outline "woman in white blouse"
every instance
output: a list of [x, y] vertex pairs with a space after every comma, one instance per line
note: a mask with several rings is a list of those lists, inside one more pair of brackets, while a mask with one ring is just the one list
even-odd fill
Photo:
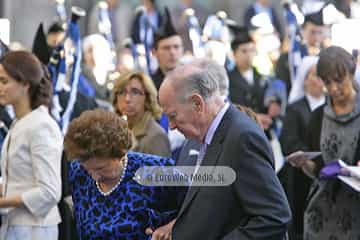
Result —
[[21, 51], [14, 51], [6, 54], [0, 62], [0, 105], [13, 105], [16, 118], [12, 125], [4, 142], [1, 158], [1, 171], [3, 180], [0, 203], [2, 222], [0, 239], [5, 240], [58, 240], [58, 224], [61, 220], [57, 206], [61, 193], [61, 172], [62, 136], [58, 125], [50, 116], [48, 107], [51, 102], [52, 91], [50, 81], [46, 70], [35, 56], [29, 52]]

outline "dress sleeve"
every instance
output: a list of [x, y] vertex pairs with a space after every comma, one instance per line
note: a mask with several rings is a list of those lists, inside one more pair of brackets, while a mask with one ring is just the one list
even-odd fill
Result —
[[[306, 129], [306, 137], [308, 146], [310, 151], [321, 151], [320, 145], [321, 137], [321, 133], [323, 117], [324, 105], [315, 110], [311, 115], [309, 123]], [[325, 165], [324, 161], [321, 156], [318, 157], [313, 159], [314, 162], [316, 166], [314, 173], [314, 176], [318, 177], [319, 173], [321, 169]]]
[[[153, 229], [166, 224], [172, 220], [176, 217], [181, 205], [178, 200], [179, 199], [178, 194], [179, 192], [177, 187], [163, 186], [154, 187], [154, 197], [151, 208], [149, 210], [149, 224]], [[153, 156], [147, 159], [147, 165], [156, 166], [174, 166], [175, 162], [172, 158], [167, 158], [161, 157]]]
[[75, 181], [77, 175], [79, 175], [80, 168], [80, 164], [76, 161], [73, 161], [68, 163], [68, 170], [69, 182], [71, 186], [72, 187]]

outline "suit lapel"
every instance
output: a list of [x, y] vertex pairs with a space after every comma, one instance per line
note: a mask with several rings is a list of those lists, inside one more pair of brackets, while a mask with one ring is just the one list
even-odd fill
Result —
[[[219, 161], [220, 154], [222, 153], [223, 143], [225, 137], [228, 130], [229, 124], [228, 124], [233, 110], [237, 111], [236, 108], [231, 105], [228, 109], [220, 123], [209, 146], [207, 148], [201, 166], [217, 166]], [[179, 218], [190, 204], [201, 188], [202, 187], [196, 186], [191, 186], [188, 191], [185, 198], [177, 218]]]

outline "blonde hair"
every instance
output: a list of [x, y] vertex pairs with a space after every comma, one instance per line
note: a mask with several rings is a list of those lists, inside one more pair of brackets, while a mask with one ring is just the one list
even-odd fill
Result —
[[162, 110], [158, 103], [157, 98], [158, 94], [155, 86], [152, 80], [149, 76], [142, 72], [138, 71], [132, 71], [127, 73], [120, 75], [115, 81], [114, 87], [112, 91], [112, 104], [117, 114], [122, 115], [120, 111], [117, 106], [117, 96], [118, 92], [124, 88], [132, 79], [138, 79], [142, 84], [145, 90], [145, 111], [149, 111], [155, 119], [159, 120], [161, 118]]

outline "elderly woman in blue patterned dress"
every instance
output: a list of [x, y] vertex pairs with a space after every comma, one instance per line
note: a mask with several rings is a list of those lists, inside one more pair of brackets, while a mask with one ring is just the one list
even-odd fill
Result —
[[154, 229], [169, 222], [176, 216], [177, 210], [176, 196], [163, 187], [142, 186], [132, 179], [136, 170], [143, 166], [157, 166], [174, 165], [173, 160], [152, 155], [148, 155], [129, 151], [131, 147], [131, 135], [126, 122], [114, 113], [98, 110], [84, 112], [80, 117], [72, 121], [64, 140], [64, 146], [68, 159], [78, 159], [70, 163], [70, 182], [72, 186], [72, 193], [75, 217], [79, 238], [88, 240], [95, 239], [135, 239], [140, 240], [148, 238], [145, 233], [146, 228], [150, 227]]

